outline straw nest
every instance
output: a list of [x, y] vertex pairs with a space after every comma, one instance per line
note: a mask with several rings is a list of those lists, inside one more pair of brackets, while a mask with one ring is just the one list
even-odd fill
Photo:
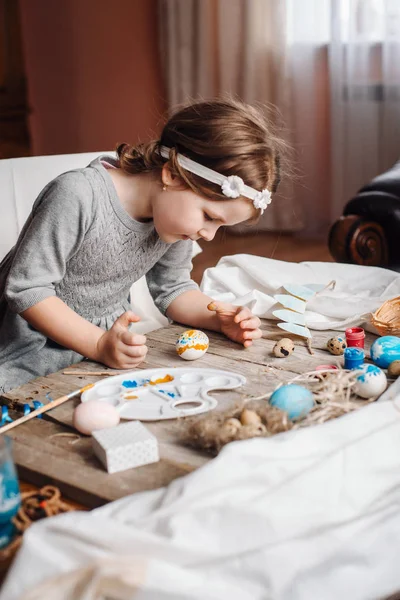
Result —
[[[295, 377], [289, 382], [302, 385], [308, 388], [313, 394], [315, 405], [305, 418], [297, 421], [289, 421], [287, 413], [270, 405], [268, 400], [272, 392], [256, 397], [244, 398], [229, 410], [221, 411], [215, 411], [204, 416], [185, 420], [181, 424], [181, 438], [183, 442], [195, 448], [216, 455], [224, 445], [230, 442], [257, 437], [269, 437], [278, 433], [322, 423], [329, 420], [346, 414], [364, 406], [375, 399], [366, 400], [358, 398], [353, 391], [358, 372], [340, 369], [336, 371], [311, 371]], [[252, 421], [242, 419], [245, 411], [253, 413]]]
[[371, 316], [371, 322], [380, 334], [381, 335], [393, 335], [400, 336], [400, 295], [383, 303], [381, 307]]

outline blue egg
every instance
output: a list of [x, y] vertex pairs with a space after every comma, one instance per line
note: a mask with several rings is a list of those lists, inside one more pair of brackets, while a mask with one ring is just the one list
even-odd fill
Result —
[[384, 336], [375, 340], [371, 347], [370, 353], [372, 359], [375, 364], [382, 368], [387, 368], [392, 361], [396, 360], [400, 360], [400, 338], [396, 336]]
[[291, 420], [305, 417], [314, 405], [314, 400], [311, 391], [302, 386], [294, 384], [288, 384], [281, 387], [274, 391], [269, 401], [271, 405], [276, 407], [288, 413], [288, 416]]

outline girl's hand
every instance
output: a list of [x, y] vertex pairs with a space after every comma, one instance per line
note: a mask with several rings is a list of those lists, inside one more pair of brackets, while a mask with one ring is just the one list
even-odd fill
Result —
[[97, 342], [97, 360], [112, 368], [121, 369], [128, 369], [136, 367], [143, 361], [147, 353], [148, 349], [146, 345], [146, 337], [142, 335], [133, 333], [128, 330], [128, 327], [131, 322], [137, 322], [141, 319], [130, 310], [121, 315], [114, 323], [111, 329], [103, 334]]
[[215, 311], [219, 321], [221, 332], [233, 341], [241, 343], [246, 347], [251, 346], [254, 340], [261, 338], [262, 334], [260, 328], [261, 321], [258, 317], [253, 315], [251, 311], [246, 307], [239, 307], [228, 303], [212, 301], [207, 307], [210, 311]]

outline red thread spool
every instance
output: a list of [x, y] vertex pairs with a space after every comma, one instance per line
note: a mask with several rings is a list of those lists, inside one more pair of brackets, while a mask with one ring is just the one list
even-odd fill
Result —
[[359, 327], [353, 327], [351, 328], [347, 328], [345, 332], [347, 347], [353, 347], [364, 348], [365, 332], [363, 328]]

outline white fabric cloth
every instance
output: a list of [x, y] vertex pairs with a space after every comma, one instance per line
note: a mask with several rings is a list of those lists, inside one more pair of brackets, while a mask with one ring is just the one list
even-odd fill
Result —
[[[110, 600], [261, 600], [307, 600], [311, 598], [364, 600], [383, 597], [400, 588], [398, 561], [400, 529], [400, 407], [394, 402], [378, 402], [349, 415], [321, 425], [262, 439], [237, 442], [227, 445], [219, 456], [198, 470], [158, 490], [136, 494], [88, 513], [71, 513], [36, 523], [25, 533], [22, 547], [0, 594], [0, 600], [92, 600], [106, 597]], [[50, 577], [45, 586], [39, 584]]]
[[370, 314], [382, 305], [384, 301], [400, 295], [400, 273], [380, 268], [337, 263], [314, 262], [292, 263], [243, 254], [223, 257], [216, 266], [205, 271], [201, 284], [201, 290], [216, 300], [231, 302], [237, 305], [248, 306], [259, 317], [277, 320], [272, 312], [282, 307], [274, 298], [275, 294], [287, 293], [281, 287], [286, 284], [328, 284], [332, 279], [336, 281], [335, 288], [326, 290], [318, 294], [307, 303], [306, 323], [309, 328], [318, 330], [333, 329], [343, 330], [350, 326], [364, 325], [370, 331], [376, 331], [368, 321]]

